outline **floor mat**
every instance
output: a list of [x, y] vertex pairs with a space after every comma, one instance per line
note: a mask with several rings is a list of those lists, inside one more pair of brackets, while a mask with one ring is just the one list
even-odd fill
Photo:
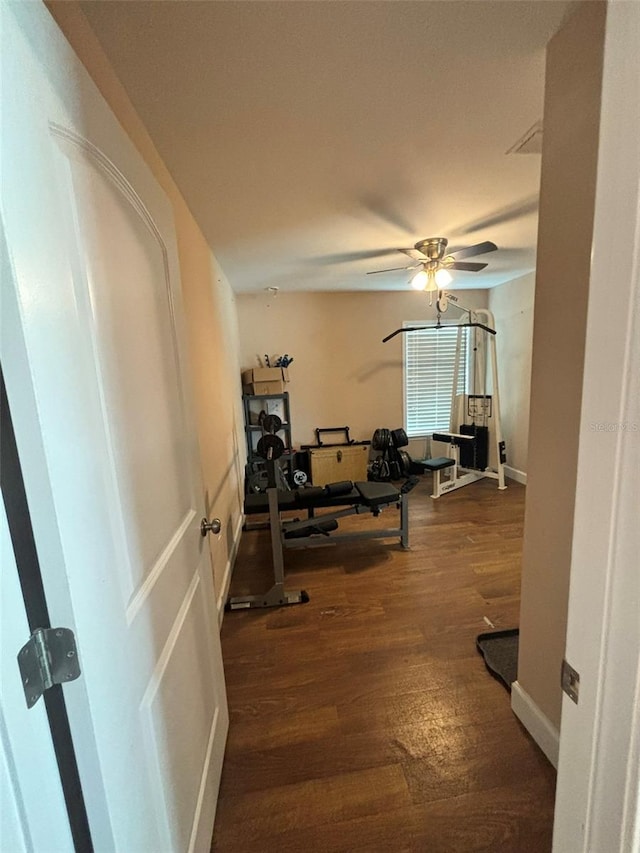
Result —
[[476, 645], [478, 650], [483, 656], [487, 667], [491, 673], [502, 682], [507, 689], [511, 692], [511, 685], [517, 678], [518, 647], [519, 637], [519, 628], [480, 634], [477, 638]]

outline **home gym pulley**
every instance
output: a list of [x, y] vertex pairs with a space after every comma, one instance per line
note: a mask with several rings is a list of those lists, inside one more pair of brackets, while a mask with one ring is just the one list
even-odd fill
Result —
[[[424, 460], [423, 465], [434, 473], [432, 499], [484, 478], [496, 479], [500, 490], [506, 489], [504, 468], [506, 461], [506, 450], [501, 429], [500, 405], [496, 344], [495, 318], [489, 309], [473, 309], [462, 305], [455, 294], [440, 289], [436, 302], [436, 323], [431, 325], [407, 326], [397, 329], [382, 339], [384, 344], [399, 334], [430, 330], [436, 335], [442, 329], [457, 328], [449, 423], [449, 429], [434, 432], [431, 440], [447, 445], [446, 456]], [[441, 318], [451, 304], [466, 314], [465, 322], [443, 324]], [[490, 373], [490, 394], [488, 387], [488, 365]]]

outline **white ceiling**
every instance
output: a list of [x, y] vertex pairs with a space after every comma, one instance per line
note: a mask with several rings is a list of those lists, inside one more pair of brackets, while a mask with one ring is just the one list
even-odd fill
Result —
[[230, 0], [139, 2], [135, 0], [91, 0], [82, 7], [236, 292], [275, 287], [285, 290], [405, 290], [409, 275], [403, 272], [367, 276], [366, 271], [405, 265], [405, 257], [394, 250], [424, 237], [444, 236], [458, 246], [492, 239], [501, 250], [476, 259], [490, 264], [482, 273], [456, 273], [452, 287], [492, 287], [534, 269], [540, 156], [505, 153], [543, 115], [544, 47], [571, 5], [553, 0], [440, 0], [346, 0]]

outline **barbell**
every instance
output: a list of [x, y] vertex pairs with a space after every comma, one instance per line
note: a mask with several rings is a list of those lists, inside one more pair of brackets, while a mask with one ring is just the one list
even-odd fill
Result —
[[274, 434], [266, 433], [259, 440], [257, 446], [257, 454], [268, 461], [273, 461], [281, 457], [285, 451], [285, 445], [281, 438]]

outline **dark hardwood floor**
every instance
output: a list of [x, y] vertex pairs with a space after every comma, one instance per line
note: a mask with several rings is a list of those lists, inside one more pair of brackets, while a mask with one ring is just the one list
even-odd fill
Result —
[[[288, 587], [307, 589], [311, 600], [307, 604], [272, 610], [236, 611], [225, 615], [222, 638], [231, 722], [212, 849], [218, 853], [384, 851], [544, 853], [551, 849], [555, 772], [511, 712], [509, 693], [488, 673], [475, 647], [476, 635], [489, 630], [485, 616], [499, 629], [518, 626], [520, 566], [525, 488], [513, 482], [503, 493], [487, 479], [432, 502], [428, 477], [411, 493], [411, 551], [403, 551], [397, 542], [364, 541], [285, 553]], [[268, 532], [244, 533], [231, 588], [234, 594], [260, 591], [271, 584]], [[349, 518], [340, 528], [390, 524], [393, 508], [378, 518]]]

